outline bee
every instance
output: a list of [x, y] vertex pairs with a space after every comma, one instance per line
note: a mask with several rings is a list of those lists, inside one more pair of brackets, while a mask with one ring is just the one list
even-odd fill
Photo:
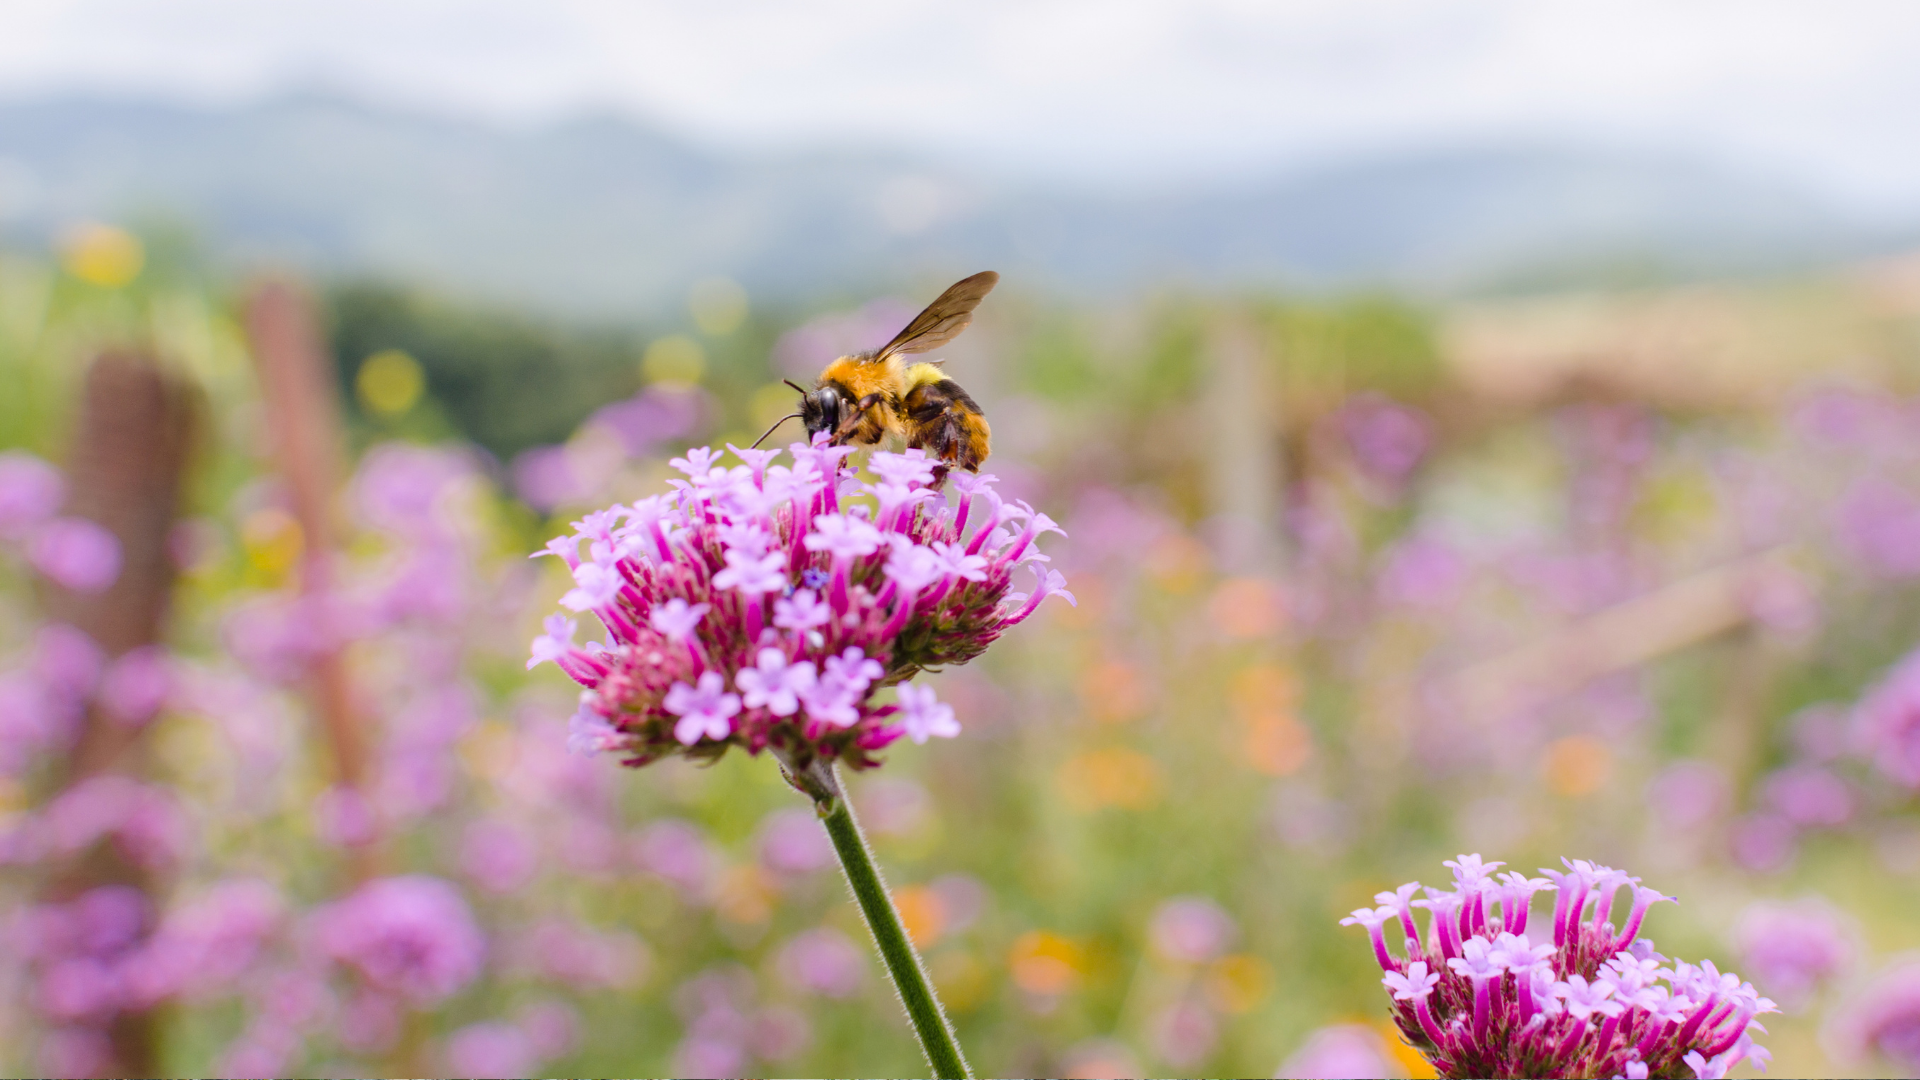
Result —
[[811, 392], [788, 380], [788, 384], [802, 395], [796, 411], [776, 422], [755, 445], [789, 419], [802, 418], [809, 436], [828, 431], [833, 444], [875, 445], [889, 435], [903, 440], [909, 448], [922, 448], [944, 464], [976, 472], [989, 453], [990, 427], [976, 402], [958, 384], [944, 375], [937, 361], [907, 365], [902, 356], [930, 351], [952, 341], [971, 323], [974, 310], [999, 281], [999, 274], [988, 270], [963, 279], [946, 290], [884, 346], [874, 351], [842, 356], [825, 367]]

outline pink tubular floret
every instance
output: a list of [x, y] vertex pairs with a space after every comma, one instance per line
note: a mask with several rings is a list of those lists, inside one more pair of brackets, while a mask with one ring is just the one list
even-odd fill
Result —
[[[1356, 911], [1344, 923], [1365, 925], [1382, 966], [1393, 1018], [1401, 1033], [1445, 1077], [1514, 1076], [1564, 1077], [1693, 1075], [1697, 1067], [1719, 1076], [1743, 1059], [1763, 1066], [1769, 1054], [1752, 1042], [1758, 1015], [1777, 1010], [1750, 985], [1704, 961], [1699, 966], [1666, 960], [1638, 935], [1649, 908], [1666, 897], [1617, 870], [1573, 859], [1564, 871], [1543, 871], [1553, 884], [1510, 873], [1496, 884], [1478, 856], [1463, 855], [1456, 865], [1457, 892], [1428, 889], [1426, 899], [1406, 904], [1414, 885], [1374, 897], [1380, 907]], [[1534, 945], [1524, 934], [1532, 894], [1543, 887], [1556, 891], [1553, 945]], [[1403, 962], [1385, 953], [1382, 927], [1402, 915], [1406, 921], [1407, 956]], [[1634, 903], [1624, 932], [1617, 935], [1605, 920], [1622, 885], [1632, 889]], [[1410, 917], [1412, 906], [1428, 909], [1428, 932], [1423, 938]], [[1595, 901], [1592, 918], [1583, 919], [1588, 899]]]

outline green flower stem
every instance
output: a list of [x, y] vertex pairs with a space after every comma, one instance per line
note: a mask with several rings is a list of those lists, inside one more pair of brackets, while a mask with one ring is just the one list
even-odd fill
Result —
[[894, 906], [848, 800], [840, 788], [831, 766], [816, 763], [803, 779], [790, 776], [797, 787], [815, 798], [815, 805], [836, 850], [847, 879], [937, 1080], [971, 1080], [972, 1075], [923, 965]]

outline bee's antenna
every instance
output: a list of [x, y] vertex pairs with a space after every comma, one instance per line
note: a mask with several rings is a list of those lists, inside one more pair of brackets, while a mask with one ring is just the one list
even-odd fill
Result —
[[805, 389], [792, 381], [787, 379], [782, 379], [784, 383], [804, 396], [808, 393]]
[[801, 413], [793, 413], [782, 417], [777, 421], [761, 436], [752, 445], [749, 449], [755, 449], [780, 426], [788, 420], [800, 417]]

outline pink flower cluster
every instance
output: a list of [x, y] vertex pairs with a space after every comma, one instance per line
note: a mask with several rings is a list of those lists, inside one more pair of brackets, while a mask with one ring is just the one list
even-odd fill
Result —
[[[1725, 1077], [1735, 1064], [1746, 1059], [1763, 1068], [1771, 1054], [1750, 1039], [1756, 1015], [1777, 1010], [1750, 985], [1704, 961], [1699, 965], [1669, 961], [1637, 934], [1651, 904], [1669, 899], [1618, 870], [1578, 860], [1564, 860], [1566, 872], [1543, 870], [1547, 879], [1494, 871], [1503, 864], [1466, 854], [1444, 864], [1454, 870], [1455, 891], [1426, 890], [1424, 899], [1411, 899], [1422, 887], [1416, 882], [1376, 896], [1380, 907], [1359, 909], [1341, 923], [1367, 927], [1400, 1032], [1446, 1077], [1526, 1076], [1533, 1077]], [[1551, 944], [1534, 944], [1528, 936], [1530, 900], [1540, 890], [1556, 891]], [[1633, 902], [1620, 932], [1609, 921], [1622, 887]], [[1394, 955], [1387, 946], [1390, 926], [1404, 939], [1406, 958]], [[1413, 911], [1417, 906], [1429, 912], [1427, 934], [1420, 934]]]
[[[614, 751], [635, 767], [678, 752], [710, 759], [739, 744], [753, 754], [771, 748], [791, 767], [804, 768], [818, 756], [871, 768], [874, 753], [905, 734], [918, 742], [956, 735], [960, 725], [930, 689], [906, 684], [921, 669], [967, 662], [1053, 594], [1073, 599], [1034, 543], [1039, 534], [1062, 530], [1024, 502], [1005, 503], [993, 490], [994, 477], [946, 472], [918, 450], [871, 455], [871, 483], [843, 466], [851, 448], [795, 443], [790, 467], [773, 463], [779, 452], [731, 449], [744, 464], [725, 468], [714, 451], [701, 447], [672, 462], [688, 479], [672, 481], [675, 492], [589, 514], [542, 552], [563, 558], [575, 581], [561, 605], [599, 617], [610, 639], [576, 646], [574, 619], [550, 617], [527, 666], [551, 660], [586, 688], [570, 729], [570, 746], [584, 752]], [[1030, 563], [1038, 582], [1031, 594], [1010, 591], [1014, 571]], [[882, 687], [898, 687], [892, 704], [873, 701]], [[955, 498], [942, 498], [949, 478]]]
[[57, 515], [67, 493], [64, 479], [56, 468], [35, 456], [19, 450], [0, 453], [0, 542], [15, 542], [33, 567], [55, 583], [77, 592], [94, 593], [109, 587], [118, 576], [121, 563], [120, 541], [109, 531], [89, 519]]

